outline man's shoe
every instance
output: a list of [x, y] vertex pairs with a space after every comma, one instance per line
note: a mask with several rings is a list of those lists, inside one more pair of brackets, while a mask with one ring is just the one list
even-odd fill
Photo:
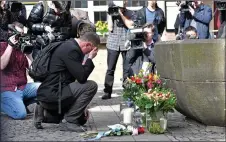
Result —
[[103, 101], [104, 100], [109, 99], [111, 99], [111, 94], [107, 93], [104, 93], [106, 94], [102, 96]]
[[41, 124], [44, 118], [44, 109], [38, 104], [37, 103], [34, 109], [34, 113], [33, 120], [34, 126], [38, 129], [43, 129], [43, 128]]
[[62, 121], [59, 125], [60, 127], [60, 131], [65, 131], [80, 132], [86, 132], [87, 130], [87, 129], [79, 125], [74, 123], [71, 123], [67, 122], [65, 119], [63, 120]]

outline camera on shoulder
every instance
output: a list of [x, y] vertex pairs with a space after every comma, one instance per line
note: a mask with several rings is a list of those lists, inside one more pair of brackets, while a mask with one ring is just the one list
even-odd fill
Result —
[[112, 5], [114, 6], [109, 6], [108, 10], [108, 14], [115, 17], [120, 16], [119, 11], [119, 9], [126, 9], [123, 7], [118, 6]]
[[134, 28], [129, 30], [127, 34], [127, 40], [131, 41], [131, 45], [133, 49], [133, 47], [138, 48], [143, 48], [143, 41], [145, 40], [145, 36], [144, 36], [146, 32], [144, 30], [145, 27], [141, 24], [141, 18], [138, 18], [138, 20], [134, 21]]

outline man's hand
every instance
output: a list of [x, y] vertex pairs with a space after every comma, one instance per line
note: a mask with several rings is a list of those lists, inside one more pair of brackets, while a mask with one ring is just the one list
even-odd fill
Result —
[[194, 15], [195, 11], [191, 6], [189, 6], [189, 10], [192, 16]]
[[118, 11], [121, 17], [123, 14], [122, 10], [123, 11], [120, 7], [118, 10]]
[[17, 35], [14, 35], [12, 36], [8, 39], [8, 46], [11, 47], [16, 47], [14, 46], [18, 43], [18, 39], [17, 41], [15, 37]]
[[18, 42], [19, 41], [15, 39], [15, 36], [17, 35], [14, 35], [10, 37], [9, 40], [13, 45], [17, 44]]
[[92, 59], [96, 57], [98, 50], [98, 48], [96, 46], [89, 54], [88, 58]]

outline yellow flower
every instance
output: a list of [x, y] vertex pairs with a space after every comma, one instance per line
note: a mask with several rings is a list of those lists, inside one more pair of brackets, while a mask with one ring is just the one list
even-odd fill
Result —
[[154, 81], [156, 81], [160, 78], [155, 74], [153, 78], [154, 78]]

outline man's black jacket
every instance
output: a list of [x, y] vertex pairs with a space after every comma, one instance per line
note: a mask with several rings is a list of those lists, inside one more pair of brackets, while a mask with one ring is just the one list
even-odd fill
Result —
[[[164, 13], [160, 7], [159, 9], [158, 5], [156, 9], [157, 15], [156, 13], [157, 24], [158, 34], [162, 35], [164, 31], [166, 25], [166, 21], [165, 18]], [[138, 10], [136, 14], [137, 14], [137, 18], [141, 20], [141, 24], [143, 25], [147, 23], [146, 14], [146, 8], [148, 7], [143, 7], [142, 9]]]
[[82, 63], [84, 56], [77, 42], [73, 39], [69, 39], [62, 44], [53, 52], [52, 57], [50, 61], [50, 68], [49, 68], [51, 73], [44, 81], [40, 86], [37, 92], [37, 97], [38, 101], [45, 102], [55, 103], [58, 101], [59, 85], [60, 75], [61, 73], [62, 93], [62, 100], [63, 100], [72, 96], [71, 90], [70, 89], [68, 85], [76, 80], [80, 83], [84, 83], [88, 80], [87, 79], [93, 70], [94, 69], [94, 65], [91, 59], [87, 59], [85, 65], [82, 65]]

